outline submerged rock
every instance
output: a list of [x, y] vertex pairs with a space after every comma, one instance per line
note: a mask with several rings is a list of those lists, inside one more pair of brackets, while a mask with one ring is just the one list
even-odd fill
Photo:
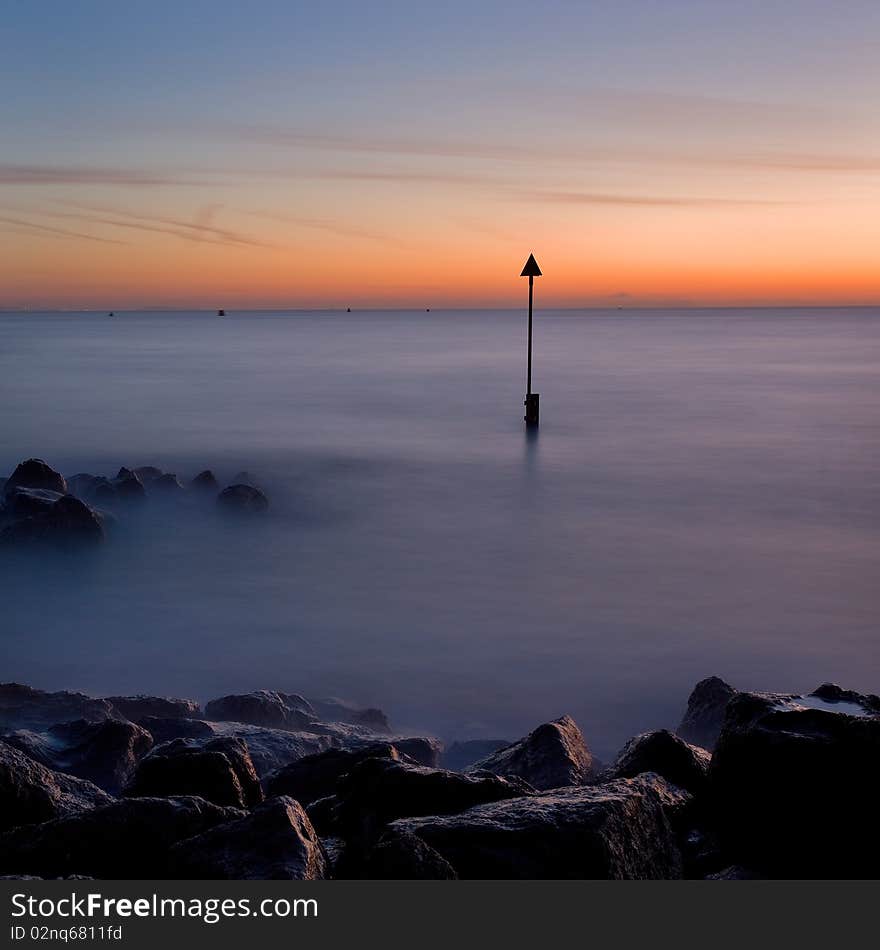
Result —
[[40, 459], [31, 458], [20, 463], [6, 481], [3, 492], [8, 495], [16, 488], [23, 488], [45, 490], [56, 492], [62, 495], [66, 494], [68, 490], [65, 478]]
[[656, 776], [649, 774], [596, 786], [561, 788], [556, 790], [475, 807], [458, 814], [401, 819], [390, 826], [392, 831], [414, 834], [442, 856], [462, 879], [673, 879], [681, 877], [681, 856], [666, 813], [669, 807], [683, 806], [690, 796]]
[[507, 747], [491, 754], [473, 764], [467, 771], [487, 771], [502, 776], [522, 778], [538, 789], [544, 790], [559, 787], [584, 784], [590, 779], [592, 772], [592, 756], [576, 723], [568, 715], [540, 726], [527, 736]]
[[688, 742], [712, 751], [720, 733], [728, 701], [738, 692], [734, 688], [718, 677], [712, 676], [698, 682], [689, 697], [686, 711], [676, 733]]
[[199, 719], [202, 714], [201, 706], [193, 700], [151, 696], [145, 695], [136, 696], [114, 696], [106, 697], [106, 701], [123, 717], [132, 721], [136, 722], [146, 717], [154, 717], [167, 719], [176, 718], [184, 718]]
[[43, 730], [55, 724], [81, 719], [99, 721], [115, 718], [116, 714], [111, 704], [105, 700], [92, 698], [82, 693], [65, 691], [48, 692], [17, 683], [2, 683], [0, 687], [0, 730], [6, 731], [18, 729]]
[[123, 799], [73, 816], [56, 819], [37, 826], [16, 829], [0, 835], [0, 872], [55, 877], [75, 874], [112, 879], [146, 879], [167, 877], [169, 868], [168, 851], [176, 842], [202, 833], [213, 826], [245, 816], [240, 809], [219, 807], [197, 797]]
[[20, 826], [36, 824], [78, 814], [113, 801], [110, 796], [91, 782], [48, 768], [5, 741], [0, 740], [0, 831]]
[[297, 730], [306, 730], [314, 721], [314, 717], [305, 712], [296, 694], [286, 694], [268, 690], [258, 690], [247, 694], [237, 694], [225, 696], [208, 702], [205, 707], [205, 715], [210, 720], [239, 722], [274, 728]]
[[610, 778], [631, 778], [645, 772], [655, 772], [671, 783], [695, 795], [699, 795], [706, 791], [711, 754], [704, 749], [690, 744], [666, 729], [641, 734], [630, 740], [623, 748], [606, 775]]
[[0, 532], [0, 544], [17, 546], [34, 544], [47, 545], [66, 550], [95, 546], [103, 542], [105, 536], [103, 524], [98, 514], [73, 495], [64, 495], [51, 505], [36, 513], [15, 521]]
[[301, 805], [290, 797], [276, 797], [263, 802], [247, 815], [217, 826], [195, 837], [180, 842], [170, 850], [170, 863], [173, 876], [182, 878], [218, 880], [318, 880], [327, 877], [327, 858], [321, 843]]
[[721, 844], [737, 863], [786, 877], [874, 877], [880, 845], [880, 822], [877, 818], [876, 789], [880, 780], [880, 716], [850, 714], [802, 706], [799, 697], [741, 693], [730, 699], [710, 770], [710, 787]]
[[260, 490], [252, 486], [243, 484], [233, 484], [221, 491], [217, 497], [217, 505], [226, 511], [235, 512], [259, 513], [268, 510], [268, 499]]

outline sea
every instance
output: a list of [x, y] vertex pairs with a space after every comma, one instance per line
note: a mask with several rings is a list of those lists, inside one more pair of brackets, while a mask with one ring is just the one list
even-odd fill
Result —
[[207, 468], [225, 485], [245, 469], [271, 499], [266, 515], [229, 520], [209, 500], [155, 500], [118, 514], [107, 542], [92, 554], [5, 554], [0, 562], [0, 680], [97, 694], [146, 693], [205, 699], [262, 687], [384, 708], [397, 729], [454, 739], [514, 739], [562, 713], [574, 716], [596, 754], [607, 759], [634, 733], [677, 724], [694, 683], [714, 673], [739, 688], [801, 692], [830, 680], [860, 691], [880, 692], [880, 309], [542, 310], [535, 313], [533, 391], [540, 393], [540, 430], [525, 430], [526, 320], [524, 310], [226, 312], [0, 313], [0, 477], [28, 457], [39, 457], [66, 475], [154, 464], [186, 481]]

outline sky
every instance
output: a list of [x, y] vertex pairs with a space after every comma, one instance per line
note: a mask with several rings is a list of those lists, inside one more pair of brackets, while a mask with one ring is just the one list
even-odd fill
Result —
[[5, 0], [0, 28], [0, 307], [7, 309], [280, 308], [507, 306], [523, 302], [519, 269], [533, 250], [543, 270], [535, 299], [550, 307], [880, 303], [880, 2], [823, 0], [608, 0], [601, 2], [285, 2], [225, 0], [141, 3]]

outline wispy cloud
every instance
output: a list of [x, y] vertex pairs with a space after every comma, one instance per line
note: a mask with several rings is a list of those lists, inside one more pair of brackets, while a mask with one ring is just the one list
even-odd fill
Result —
[[663, 207], [707, 207], [779, 205], [790, 204], [791, 202], [768, 199], [728, 198], [650, 195], [632, 195], [608, 193], [573, 192], [561, 191], [553, 192], [536, 191], [525, 193], [526, 197], [539, 201], [563, 204], [582, 204], [648, 207], [652, 206]]
[[329, 219], [305, 216], [289, 215], [274, 212], [256, 211], [245, 212], [261, 218], [300, 227], [309, 228], [329, 232], [343, 237], [377, 241], [394, 245], [402, 246], [404, 242], [396, 237], [366, 229], [346, 225]]
[[81, 239], [103, 243], [123, 245], [128, 242], [98, 236], [86, 233], [44, 225], [23, 219], [0, 216], [0, 222], [17, 227], [58, 237]]
[[201, 180], [184, 175], [125, 168], [117, 168], [76, 165], [9, 164], [4, 162], [0, 166], [0, 185], [22, 186], [79, 185], [155, 186], [204, 184]]

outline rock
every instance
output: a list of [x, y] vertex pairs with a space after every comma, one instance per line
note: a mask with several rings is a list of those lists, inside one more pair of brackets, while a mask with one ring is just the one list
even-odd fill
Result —
[[666, 729], [641, 734], [628, 741], [608, 771], [608, 778], [631, 778], [645, 772], [654, 772], [695, 796], [703, 795], [707, 787], [711, 754], [704, 749], [690, 744]]
[[258, 804], [263, 800], [263, 792], [246, 744], [243, 740], [229, 737], [222, 737], [199, 741], [176, 739], [156, 747], [151, 754], [142, 760], [123, 794], [128, 797], [144, 797], [182, 795], [196, 795], [218, 805], [230, 805], [243, 808]]
[[319, 718], [325, 721], [346, 723], [364, 726], [376, 732], [385, 733], [392, 731], [386, 714], [382, 710], [375, 708], [360, 708], [343, 700], [330, 698], [322, 700], [312, 700], [311, 704]]
[[734, 862], [784, 877], [874, 877], [880, 844], [880, 822], [877, 818], [876, 789], [880, 780], [880, 717], [805, 707], [799, 697], [746, 693], [739, 693], [728, 702], [726, 715], [710, 769], [710, 788], [721, 845]]
[[540, 726], [523, 739], [480, 760], [472, 765], [467, 771], [485, 771], [508, 777], [517, 776], [524, 779], [536, 788], [544, 790], [566, 786], [583, 784], [590, 779], [592, 772], [592, 756], [578, 727], [571, 717], [564, 716], [558, 719]]
[[[133, 470], [134, 473], [142, 483], [151, 482], [160, 478], [163, 476], [163, 471], [155, 466], [141, 466]], [[128, 472], [127, 468], [125, 471]]]
[[[810, 700], [819, 699], [823, 705], [819, 708], [827, 708], [831, 711], [845, 712], [854, 715], [880, 715], [880, 696], [872, 694], [862, 694], [852, 690], [845, 689], [836, 684], [825, 683], [808, 695], [799, 699], [800, 704], [810, 706], [814, 705]], [[858, 708], [845, 708], [849, 706]]]
[[439, 767], [442, 754], [442, 744], [437, 739], [428, 737], [415, 737], [389, 736], [388, 741], [392, 743], [399, 752], [421, 765], [431, 768]]
[[100, 722], [77, 721], [55, 725], [43, 734], [25, 730], [13, 732], [6, 736], [6, 741], [46, 766], [90, 781], [114, 795], [128, 782], [136, 767], [138, 760], [149, 751], [153, 744], [153, 738], [145, 729], [133, 723], [119, 720], [107, 720]]
[[154, 879], [167, 877], [169, 849], [178, 841], [198, 835], [212, 827], [245, 816], [240, 809], [219, 807], [196, 797], [123, 799], [73, 816], [61, 818], [33, 827], [19, 828], [0, 835], [0, 872], [54, 877], [72, 874], [83, 874], [106, 879]]
[[242, 484], [233, 484], [219, 493], [217, 497], [217, 503], [219, 507], [229, 512], [248, 513], [257, 513], [266, 511], [268, 507], [268, 499], [260, 490], [251, 486]]
[[93, 500], [95, 490], [98, 485], [110, 484], [104, 476], [98, 476], [87, 473], [78, 473], [66, 479], [69, 492], [82, 500]]
[[19, 464], [6, 482], [4, 488], [5, 494], [10, 494], [12, 490], [19, 487], [33, 489], [47, 490], [64, 495], [68, 491], [66, 482], [63, 476], [52, 469], [43, 460], [31, 458]]
[[115, 717], [114, 708], [105, 700], [92, 698], [79, 692], [48, 692], [17, 683], [2, 683], [0, 687], [0, 730], [7, 731], [18, 729], [43, 730], [51, 725], [81, 719], [92, 721], [101, 721]]
[[649, 774], [596, 786], [560, 788], [554, 791], [478, 806], [457, 815], [410, 818], [393, 822], [390, 830], [415, 834], [441, 855], [463, 879], [675, 879], [681, 877], [681, 856], [665, 810], [671, 803], [683, 807], [689, 796], [657, 776]]
[[355, 766], [339, 780], [332, 813], [334, 833], [357, 845], [372, 844], [388, 823], [399, 818], [422, 815], [440, 815], [460, 812], [479, 804], [524, 796], [534, 791], [527, 783], [516, 777], [510, 779], [488, 774], [470, 775], [419, 766], [386, 758], [368, 758]]
[[138, 719], [138, 724], [150, 732], [156, 744], [162, 743], [177, 738], [191, 738], [196, 739], [209, 738], [215, 735], [214, 730], [209, 723], [197, 719], [171, 718], [148, 716]]
[[48, 768], [6, 742], [0, 739], [0, 832], [19, 826], [36, 824], [81, 813], [112, 801], [110, 796], [92, 783]]
[[331, 740], [327, 737], [313, 734], [246, 725], [238, 723], [210, 722], [210, 726], [216, 735], [241, 738], [246, 742], [257, 773], [261, 778], [302, 757], [325, 750], [331, 746]]
[[714, 747], [721, 729], [728, 700], [738, 692], [719, 677], [711, 676], [697, 683], [690, 696], [685, 714], [677, 730], [677, 734], [690, 743], [712, 751]]
[[202, 714], [199, 704], [192, 700], [141, 695], [127, 697], [119, 696], [106, 697], [106, 699], [121, 716], [134, 722], [138, 721], [146, 717], [154, 717], [167, 719], [174, 718], [184, 718], [199, 719]]
[[190, 483], [191, 487], [198, 490], [215, 493], [219, 491], [220, 486], [216, 478], [211, 470], [204, 470], [194, 477]]
[[33, 489], [20, 487], [12, 490], [5, 498], [4, 514], [9, 517], [19, 518], [47, 513], [58, 500], [64, 496], [60, 493], [44, 489]]
[[114, 497], [124, 501], [139, 501], [145, 499], [146, 493], [144, 485], [135, 472], [126, 468], [122, 467], [111, 485], [114, 491]]
[[458, 771], [463, 771], [468, 767], [497, 751], [511, 745], [511, 741], [507, 739], [499, 740], [471, 740], [455, 742], [447, 746], [441, 757], [441, 765], [445, 768]]
[[457, 874], [450, 864], [435, 850], [427, 845], [422, 839], [411, 833], [403, 831], [386, 832], [380, 840], [369, 852], [363, 864], [361, 874], [364, 879], [391, 880], [450, 880], [457, 879]]
[[377, 743], [358, 750], [331, 749], [304, 757], [282, 768], [270, 776], [266, 783], [266, 795], [288, 795], [306, 806], [319, 799], [333, 794], [340, 778], [361, 762], [369, 758], [383, 758], [399, 760], [400, 756], [396, 747], [388, 743]]
[[313, 723], [314, 719], [302, 711], [297, 702], [299, 697], [268, 690], [258, 690], [247, 694], [229, 695], [211, 701], [205, 705], [205, 714], [209, 720], [233, 721], [274, 728], [294, 730], [305, 730]]
[[32, 544], [49, 545], [65, 550], [74, 550], [97, 545], [103, 542], [105, 536], [102, 522], [96, 513], [73, 495], [64, 495], [49, 507], [42, 511], [14, 522], [0, 532], [0, 544], [11, 545], [28, 545]]
[[302, 806], [290, 797], [275, 797], [267, 800], [245, 816], [213, 828], [193, 838], [178, 843], [171, 849], [171, 865], [175, 877], [186, 879], [230, 880], [319, 880], [327, 877], [327, 859], [322, 846]]
[[151, 490], [156, 492], [170, 495], [180, 493], [186, 490], [175, 474], [169, 473], [165, 473], [153, 479], [150, 484]]

